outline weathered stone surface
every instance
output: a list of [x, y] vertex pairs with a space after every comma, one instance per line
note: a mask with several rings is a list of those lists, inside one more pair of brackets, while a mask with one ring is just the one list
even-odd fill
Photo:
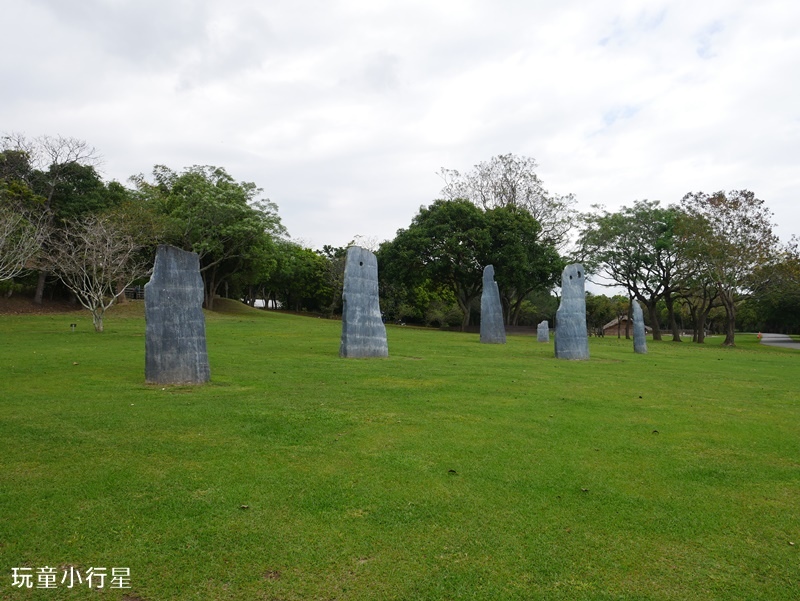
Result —
[[197, 254], [166, 245], [158, 245], [153, 274], [145, 289], [146, 336], [145, 341], [145, 378], [148, 383], [169, 384], [200, 384], [211, 379], [206, 347], [205, 322], [202, 307], [204, 288]]
[[549, 324], [547, 320], [545, 320], [538, 324], [537, 329], [537, 342], [549, 342]]
[[586, 321], [585, 290], [585, 272], [581, 264], [572, 264], [566, 266], [562, 274], [562, 290], [560, 306], [556, 314], [555, 343], [555, 356], [562, 359], [583, 360], [589, 359], [588, 337]]
[[646, 354], [647, 350], [645, 327], [642, 309], [638, 302], [634, 300], [632, 303], [633, 323], [634, 347], [635, 353]]
[[492, 265], [488, 265], [484, 268], [483, 277], [483, 286], [481, 300], [480, 343], [489, 343], [502, 344], [506, 343], [506, 337], [503, 319], [503, 313], [497, 284], [494, 280], [494, 269]]
[[382, 320], [379, 304], [377, 259], [374, 254], [360, 247], [352, 246], [347, 252], [344, 277], [342, 331], [340, 350], [340, 356], [349, 358], [370, 357], [388, 357], [388, 348], [385, 327]]

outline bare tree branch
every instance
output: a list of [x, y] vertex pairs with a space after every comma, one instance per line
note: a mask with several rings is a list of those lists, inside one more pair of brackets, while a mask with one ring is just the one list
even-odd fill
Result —
[[47, 260], [50, 269], [76, 296], [81, 304], [91, 312], [96, 331], [103, 332], [103, 317], [105, 312], [134, 280], [144, 277], [152, 270], [152, 263], [141, 257], [142, 244], [134, 235], [126, 231], [114, 220], [105, 216], [91, 216], [81, 221], [74, 221], [53, 237]]
[[488, 161], [477, 164], [470, 172], [463, 174], [454, 169], [442, 168], [439, 173], [445, 184], [440, 193], [444, 199], [451, 200], [459, 198], [468, 200], [486, 210], [501, 207], [515, 207], [529, 212], [539, 223], [542, 229], [540, 238], [560, 249], [567, 244], [569, 231], [573, 225], [575, 199], [572, 194], [563, 196], [550, 194], [543, 186], [535, 171], [538, 166], [534, 158], [517, 156], [512, 154], [494, 156]]
[[8, 280], [32, 267], [29, 263], [41, 248], [42, 242], [45, 237], [46, 228], [42, 219], [33, 218], [21, 212], [3, 206], [0, 210], [0, 281]]

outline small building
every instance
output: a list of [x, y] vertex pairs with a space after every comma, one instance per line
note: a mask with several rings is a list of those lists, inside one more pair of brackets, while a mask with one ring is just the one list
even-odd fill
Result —
[[[602, 336], [608, 336], [625, 337], [627, 328], [628, 335], [632, 337], [633, 335], [633, 321], [626, 314], [621, 317], [613, 320], [609, 322], [602, 327]], [[653, 329], [648, 326], [645, 326], [645, 332], [651, 334]]]

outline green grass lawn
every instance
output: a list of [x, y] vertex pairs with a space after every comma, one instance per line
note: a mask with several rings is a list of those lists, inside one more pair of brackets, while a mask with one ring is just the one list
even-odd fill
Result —
[[[93, 333], [89, 315], [0, 316], [0, 599], [219, 600], [681, 599], [800, 599], [800, 352], [759, 346], [754, 335], [737, 337], [737, 349], [721, 348], [713, 337], [704, 345], [649, 342], [649, 355], [634, 355], [631, 340], [590, 339], [590, 362], [554, 360], [552, 344], [538, 344], [534, 337], [509, 337], [507, 345], [480, 345], [478, 335], [389, 326], [389, 359], [339, 359], [340, 322], [246, 309], [206, 315], [212, 383], [201, 387], [163, 387], [144, 384], [144, 324], [139, 303], [110, 313], [104, 334]], [[129, 567], [130, 590], [61, 585], [66, 569]], [[51, 590], [12, 588], [12, 567], [57, 567], [59, 585]]]

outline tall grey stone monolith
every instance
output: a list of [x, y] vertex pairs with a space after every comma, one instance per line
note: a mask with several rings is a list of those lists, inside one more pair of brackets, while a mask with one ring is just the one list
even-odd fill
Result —
[[537, 342], [549, 342], [549, 324], [546, 319], [538, 324], [537, 329]]
[[634, 300], [632, 303], [633, 323], [634, 347], [635, 353], [642, 354], [647, 354], [647, 348], [645, 328], [643, 314], [641, 307], [638, 302]]
[[377, 259], [373, 253], [360, 247], [352, 246], [347, 251], [344, 276], [342, 330], [340, 350], [340, 356], [349, 358], [388, 357], [388, 347], [385, 327], [382, 320], [379, 303]]
[[483, 275], [483, 285], [481, 301], [480, 342], [485, 343], [506, 344], [506, 338], [502, 307], [500, 299], [498, 286], [494, 279], [494, 269], [492, 265], [488, 265], [484, 268]]
[[567, 265], [562, 274], [562, 292], [560, 305], [556, 313], [555, 336], [555, 356], [562, 359], [583, 360], [589, 359], [588, 336], [586, 322], [585, 289], [585, 273], [582, 265], [578, 264]]
[[145, 378], [148, 383], [167, 384], [203, 384], [211, 378], [207, 354], [204, 316], [202, 310], [204, 287], [200, 272], [199, 258], [197, 254], [166, 245], [158, 245], [153, 274], [145, 287], [145, 312], [146, 322], [145, 353]]

